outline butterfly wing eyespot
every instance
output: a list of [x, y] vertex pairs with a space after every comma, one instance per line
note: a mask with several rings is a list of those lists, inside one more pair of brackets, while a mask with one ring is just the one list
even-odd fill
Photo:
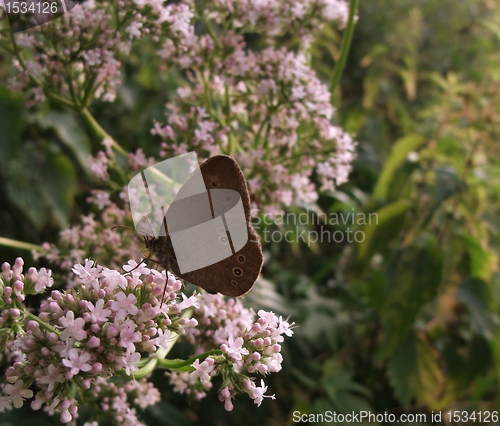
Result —
[[241, 254], [237, 256], [237, 259], [239, 263], [244, 263], [246, 261], [246, 257], [243, 255]]
[[236, 280], [231, 280], [231, 284], [234, 286], [238, 286], [236, 285], [238, 284]]
[[238, 277], [241, 277], [243, 274], [243, 272], [242, 268], [238, 267], [234, 267], [232, 270], [233, 274]]
[[228, 243], [228, 238], [225, 236], [220, 236], [219, 239], [221, 243], [226, 244]]
[[223, 233], [225, 232], [225, 229], [221, 227], [222, 228], [218, 228], [218, 232], [222, 234]]

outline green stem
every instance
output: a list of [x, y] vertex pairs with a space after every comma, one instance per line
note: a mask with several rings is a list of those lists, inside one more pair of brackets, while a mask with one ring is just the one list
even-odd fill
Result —
[[210, 23], [206, 18], [206, 15], [203, 6], [199, 6], [195, 9], [197, 9], [197, 13], [200, 20], [203, 24], [207, 30], [217, 48], [221, 49], [221, 43], [218, 37]]
[[86, 89], [85, 87], [84, 94], [82, 104], [83, 107], [86, 108], [89, 106], [92, 101], [94, 93], [93, 87], [95, 82], [97, 78], [97, 74], [95, 74], [88, 80], [87, 85]]
[[0, 237], [0, 245], [15, 248], [26, 250], [44, 251], [42, 250], [44, 250], [42, 246], [24, 242], [19, 241], [6, 238], [2, 237]]
[[158, 359], [157, 365], [162, 368], [169, 369], [181, 369], [186, 367], [190, 367], [197, 359], [206, 358], [212, 355], [222, 355], [222, 351], [219, 349], [214, 349], [216, 350], [211, 350], [198, 355], [187, 360], [173, 359]]
[[70, 93], [70, 95], [74, 105], [78, 105], [79, 101], [75, 92], [73, 85], [73, 79], [69, 68], [67, 64], [65, 66], [65, 70], [68, 81], [68, 85]]
[[330, 92], [332, 96], [333, 96], [338, 85], [345, 66], [345, 65], [350, 48], [353, 36], [355, 23], [354, 24], [355, 16], [359, 2], [359, 0], [350, 0], [349, 14], [346, 29], [343, 36], [341, 44], [341, 52], [338, 60], [335, 66], [330, 88]]
[[87, 108], [83, 108], [80, 112], [81, 116], [83, 120], [89, 128], [95, 137], [101, 140], [107, 139], [112, 141], [112, 148], [118, 153], [127, 158], [127, 152], [107, 133], [92, 115]]
[[144, 366], [140, 367], [137, 371], [133, 372], [132, 372], [130, 376], [126, 374], [125, 369], [123, 369], [115, 373], [119, 376], [128, 378], [132, 377], [135, 379], [139, 379], [145, 377], [152, 372], [153, 372], [156, 367], [158, 359], [159, 358], [153, 357], [151, 357]]
[[25, 317], [29, 319], [37, 322], [40, 326], [42, 328], [59, 336], [60, 335], [60, 331], [43, 321], [38, 317], [30, 312], [24, 311], [24, 313]]
[[[49, 98], [56, 102], [60, 105], [68, 108], [77, 112], [78, 108], [73, 102], [71, 102], [63, 97], [51, 92], [48, 90], [44, 88], [45, 95]], [[41, 82], [37, 84], [41, 85]]]

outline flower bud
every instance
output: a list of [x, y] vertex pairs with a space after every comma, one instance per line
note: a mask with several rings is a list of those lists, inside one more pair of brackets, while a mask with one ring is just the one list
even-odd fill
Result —
[[11, 317], [16, 318], [20, 316], [20, 310], [16, 308], [10, 308], [9, 311], [10, 316], [13, 316]]
[[265, 373], [269, 370], [268, 369], [267, 365], [261, 363], [257, 365], [257, 369], [259, 372], [264, 374]]
[[98, 337], [94, 336], [92, 336], [88, 341], [86, 345], [89, 348], [97, 348], [100, 344], [100, 340]]

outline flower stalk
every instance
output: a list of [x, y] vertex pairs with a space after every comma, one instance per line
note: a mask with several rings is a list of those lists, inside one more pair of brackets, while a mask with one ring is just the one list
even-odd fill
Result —
[[350, 49], [352, 41], [355, 25], [355, 21], [356, 13], [358, 8], [359, 0], [350, 0], [348, 20], [344, 34], [342, 38], [340, 54], [336, 64], [335, 65], [330, 86], [330, 92], [333, 97], [338, 86], [345, 66]]

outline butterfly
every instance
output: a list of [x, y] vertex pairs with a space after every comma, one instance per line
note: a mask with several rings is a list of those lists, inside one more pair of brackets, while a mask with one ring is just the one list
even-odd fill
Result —
[[[144, 236], [146, 252], [146, 258], [155, 262], [178, 277], [204, 289], [211, 294], [220, 293], [224, 295], [236, 297], [246, 294], [253, 286], [262, 269], [263, 263], [263, 256], [261, 244], [251, 224], [251, 206], [249, 193], [244, 176], [238, 164], [230, 156], [218, 155], [210, 158], [201, 164], [200, 169], [206, 189], [211, 195], [211, 216], [207, 218], [207, 210], [200, 208], [202, 195], [187, 197], [171, 205], [164, 214], [165, 222], [164, 232], [162, 236]], [[227, 225], [218, 227], [220, 247], [228, 250], [230, 244], [233, 254], [217, 262], [201, 268], [182, 273], [174, 248], [173, 239], [167, 230], [178, 226], [185, 228], [216, 217], [232, 208], [241, 198], [246, 224], [246, 242], [243, 247], [236, 251], [237, 242], [228, 231]], [[191, 175], [181, 187], [178, 194], [188, 193], [195, 178]], [[210, 246], [206, 248], [208, 254], [218, 248]]]

